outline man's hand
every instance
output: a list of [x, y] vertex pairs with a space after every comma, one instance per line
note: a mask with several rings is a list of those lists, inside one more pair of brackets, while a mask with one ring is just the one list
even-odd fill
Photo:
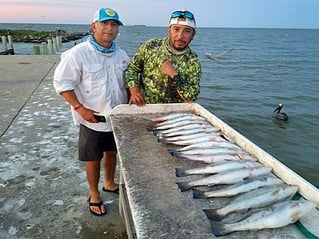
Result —
[[172, 64], [169, 60], [165, 60], [167, 61], [164, 61], [161, 67], [162, 72], [167, 75], [171, 78], [172, 78], [178, 74], [178, 73]]
[[136, 104], [138, 106], [143, 106], [145, 105], [145, 101], [143, 96], [139, 88], [140, 87], [135, 86], [135, 87], [130, 88], [130, 92], [131, 96], [129, 101], [129, 105], [134, 104]]
[[91, 123], [98, 123], [97, 119], [94, 116], [94, 114], [98, 114], [98, 112], [96, 112], [90, 109], [88, 109], [83, 106], [77, 110], [76, 111], [80, 114], [83, 119]]

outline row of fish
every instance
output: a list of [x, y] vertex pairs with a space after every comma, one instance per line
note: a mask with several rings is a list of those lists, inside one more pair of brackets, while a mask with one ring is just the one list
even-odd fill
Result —
[[[213, 209], [205, 209], [203, 210], [210, 222], [212, 231], [215, 236], [222, 236], [236, 231], [255, 230], [267, 228], [275, 228], [282, 227], [295, 222], [301, 217], [311, 211], [317, 204], [306, 200], [291, 200], [298, 190], [298, 186], [288, 185], [271, 173], [271, 168], [261, 164], [253, 157], [244, 151], [230, 139], [223, 134], [218, 128], [213, 126], [202, 117], [191, 113], [174, 113], [154, 119], [154, 127], [148, 130], [152, 130], [157, 137], [158, 141], [175, 147], [168, 148], [168, 152], [174, 157], [206, 163], [199, 167], [188, 169], [176, 168], [176, 176], [181, 177], [197, 175], [197, 178], [189, 181], [181, 182], [177, 182], [178, 188], [182, 191], [193, 189], [193, 198], [198, 199], [202, 199], [226, 197], [234, 197], [224, 207]], [[258, 210], [241, 220], [230, 224], [221, 221], [228, 215], [234, 212], [246, 211], [250, 209], [256, 209]], [[197, 189], [198, 186], [210, 186], [211, 190], [205, 191]], [[213, 185], [224, 185], [220, 188], [214, 189]]]

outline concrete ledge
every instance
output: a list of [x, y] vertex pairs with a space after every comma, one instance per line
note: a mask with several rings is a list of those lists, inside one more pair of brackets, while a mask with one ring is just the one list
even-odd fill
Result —
[[1, 98], [0, 109], [2, 113], [0, 130], [1, 134], [0, 141], [0, 238], [86, 238], [127, 238], [126, 231], [119, 214], [118, 203], [118, 195], [102, 192], [102, 198], [107, 205], [108, 213], [105, 217], [96, 217], [89, 213], [87, 201], [89, 192], [83, 164], [78, 161], [77, 150], [78, 129], [73, 125], [69, 107], [63, 99], [55, 93], [52, 84], [53, 73], [60, 56], [28, 56], [16, 55], [14, 56], [0, 56], [0, 74]]

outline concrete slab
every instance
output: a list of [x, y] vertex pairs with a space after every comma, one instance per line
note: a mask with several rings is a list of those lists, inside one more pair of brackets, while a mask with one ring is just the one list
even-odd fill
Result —
[[[100, 192], [109, 212], [105, 217], [95, 217], [89, 213], [87, 201], [89, 193], [83, 164], [78, 161], [77, 150], [78, 129], [73, 125], [69, 107], [62, 98], [56, 95], [52, 85], [52, 80], [55, 67], [60, 57], [56, 55], [48, 56], [28, 56], [17, 55], [13, 56], [0, 56], [0, 74], [1, 98], [0, 109], [2, 113], [0, 121], [0, 238], [69, 238], [98, 238], [127, 238], [126, 231], [118, 211], [118, 194]], [[118, 167], [116, 177], [119, 177]]]

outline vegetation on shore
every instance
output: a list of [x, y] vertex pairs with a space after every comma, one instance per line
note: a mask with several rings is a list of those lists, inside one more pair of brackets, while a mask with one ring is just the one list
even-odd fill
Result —
[[4, 29], [0, 29], [0, 36], [5, 36], [12, 35], [13, 39], [13, 42], [15, 42], [38, 43], [45, 42], [50, 38], [57, 36], [62, 36], [62, 42], [77, 40], [89, 34], [89, 32], [67, 32], [63, 30], [51, 31], [45, 31], [23, 30], [18, 30]]

